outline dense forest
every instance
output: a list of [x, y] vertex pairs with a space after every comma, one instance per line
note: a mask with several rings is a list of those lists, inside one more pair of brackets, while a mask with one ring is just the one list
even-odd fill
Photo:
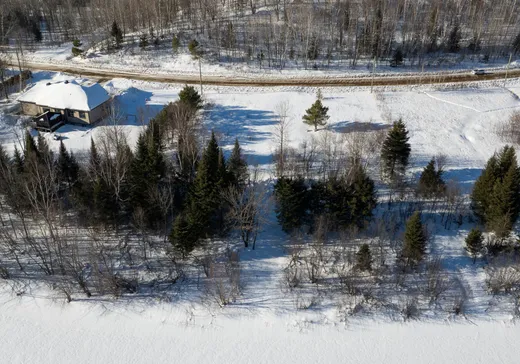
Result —
[[355, 66], [360, 59], [386, 60], [397, 66], [406, 61], [419, 66], [426, 60], [444, 54], [467, 56], [484, 61], [505, 58], [520, 51], [520, 4], [515, 0], [437, 0], [421, 1], [399, 0], [199, 0], [152, 0], [144, 2], [140, 0], [22, 0], [3, 0], [0, 12], [0, 42], [22, 43], [30, 47], [41, 41], [58, 44], [80, 38], [86, 47], [103, 44], [103, 49], [111, 51], [125, 44], [138, 44], [144, 47], [165, 47], [177, 49], [195, 40], [208, 55], [221, 61], [236, 62], [258, 62], [264, 67], [283, 68], [292, 63], [308, 68], [325, 66], [335, 63]]

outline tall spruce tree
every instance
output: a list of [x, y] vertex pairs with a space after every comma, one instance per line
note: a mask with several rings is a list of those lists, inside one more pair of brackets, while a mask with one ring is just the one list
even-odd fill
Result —
[[34, 139], [28, 130], [26, 130], [24, 140], [24, 160], [28, 160], [29, 158], [34, 157], [40, 158], [39, 152], [38, 148]]
[[112, 24], [111, 31], [111, 36], [113, 37], [116, 44], [116, 48], [119, 48], [123, 40], [123, 33], [122, 31], [115, 20], [114, 20]]
[[202, 109], [203, 105], [203, 102], [201, 96], [193, 86], [185, 85], [183, 89], [179, 92], [179, 99], [180, 101], [185, 103], [190, 106], [193, 110], [198, 110]]
[[360, 247], [357, 253], [356, 254], [356, 266], [355, 264], [356, 269], [360, 270], [361, 271], [368, 271], [368, 272], [372, 271], [372, 262], [373, 264], [372, 255], [368, 244], [364, 243]]
[[443, 170], [440, 168], [436, 169], [436, 161], [434, 157], [428, 164], [424, 169], [420, 177], [418, 185], [418, 194], [423, 197], [430, 198], [437, 197], [444, 192], [446, 187], [444, 182], [442, 178]]
[[408, 163], [411, 151], [411, 147], [409, 141], [408, 132], [403, 121], [401, 120], [395, 122], [389, 132], [383, 144], [381, 152], [381, 161], [382, 165], [381, 167], [383, 176], [392, 180], [399, 176], [404, 174]]
[[426, 244], [427, 240], [426, 236], [419, 212], [415, 212], [407, 221], [404, 236], [404, 241], [402, 253], [402, 257], [405, 259], [408, 264], [416, 264], [420, 262], [423, 258], [426, 251]]
[[229, 175], [229, 181], [231, 185], [241, 190], [245, 187], [248, 177], [248, 169], [247, 164], [243, 158], [241, 149], [239, 144], [238, 139], [235, 139], [234, 147], [230, 156], [227, 162], [227, 168]]
[[472, 204], [472, 208], [475, 214], [484, 225], [489, 229], [496, 232], [499, 237], [504, 237], [508, 236], [520, 213], [520, 172], [514, 148], [510, 146], [505, 146], [501, 151], [490, 158], [483, 172], [476, 182], [471, 196]]
[[307, 220], [309, 196], [304, 180], [302, 178], [292, 179], [282, 177], [275, 183], [275, 193], [277, 204], [275, 210], [278, 221], [284, 232], [289, 233], [301, 227]]
[[321, 99], [318, 98], [310, 108], [306, 110], [306, 114], [303, 117], [303, 122], [308, 125], [313, 126], [315, 131], [318, 131], [318, 126], [322, 126], [326, 125], [328, 118], [329, 120], [328, 111], [328, 107], [323, 106]]
[[482, 233], [479, 229], [473, 228], [469, 233], [465, 240], [465, 249], [470, 255], [473, 259], [473, 263], [475, 264], [477, 255], [482, 251], [483, 247], [483, 243], [484, 239]]
[[79, 167], [77, 163], [73, 154], [68, 152], [63, 142], [60, 140], [60, 145], [58, 157], [57, 162], [57, 166], [58, 180], [66, 186], [70, 186], [76, 182], [78, 178]]
[[355, 224], [359, 227], [364, 227], [365, 223], [372, 217], [372, 212], [377, 204], [377, 200], [375, 186], [373, 181], [367, 174], [365, 170], [362, 166], [356, 165], [353, 171], [354, 177], [351, 186], [351, 190], [352, 192], [349, 204], [353, 224]]
[[172, 231], [169, 237], [170, 241], [176, 250], [180, 251], [185, 258], [196, 246], [198, 239], [199, 233], [195, 230], [197, 226], [189, 221], [185, 214], [181, 213], [176, 218], [173, 225]]

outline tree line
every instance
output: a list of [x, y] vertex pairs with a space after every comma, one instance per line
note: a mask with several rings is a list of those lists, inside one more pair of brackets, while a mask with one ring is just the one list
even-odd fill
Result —
[[477, 0], [470, 2], [459, 0], [419, 2], [400, 0], [341, 0], [329, 2], [274, 0], [191, 1], [175, 0], [143, 2], [139, 0], [116, 0], [108, 3], [98, 0], [70, 1], [66, 2], [54, 0], [35, 1], [5, 0], [0, 11], [0, 43], [5, 43], [9, 39], [27, 43], [41, 42], [43, 38], [56, 43], [71, 41], [80, 38], [87, 42], [89, 47], [103, 40], [107, 49], [115, 49], [126, 42], [138, 44], [144, 48], [153, 45], [177, 49], [195, 41], [219, 60], [235, 62], [256, 62], [262, 67], [283, 68], [292, 63], [307, 68], [327, 66], [334, 62], [354, 66], [363, 58], [391, 60], [392, 64], [398, 66], [407, 58], [414, 64], [422, 64], [429, 55], [443, 53], [458, 53], [481, 56], [484, 61], [520, 52], [519, 3], [512, 0], [489, 1]]

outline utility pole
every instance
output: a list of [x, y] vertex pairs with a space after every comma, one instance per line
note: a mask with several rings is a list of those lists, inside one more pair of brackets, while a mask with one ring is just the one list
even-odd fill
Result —
[[507, 77], [508, 79], [508, 73], [510, 65], [512, 58], [512, 53], [510, 53], [510, 55], [508, 63], [506, 69], [504, 84], [504, 87], [506, 87]]
[[201, 97], [203, 94], [203, 88], [202, 79], [201, 62], [201, 57], [200, 54], [198, 58], [199, 64], [199, 75], [200, 85]]
[[371, 87], [371, 91], [369, 92], [373, 93], [374, 79], [375, 75], [376, 61], [376, 57], [374, 57], [373, 64], [372, 72]]

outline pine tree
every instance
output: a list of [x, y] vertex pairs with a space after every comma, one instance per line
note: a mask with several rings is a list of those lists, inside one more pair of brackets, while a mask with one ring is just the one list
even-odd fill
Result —
[[472, 208], [475, 214], [484, 225], [489, 229], [494, 231], [500, 237], [504, 237], [508, 236], [520, 213], [520, 172], [514, 148], [506, 145], [501, 151], [490, 158], [483, 172], [476, 182], [471, 196], [472, 202]]
[[373, 264], [372, 255], [368, 244], [365, 243], [360, 246], [360, 247], [357, 253], [356, 254], [356, 264], [355, 266], [357, 270], [371, 272], [372, 270], [372, 262]]
[[23, 172], [24, 166], [24, 160], [22, 155], [16, 145], [15, 147], [13, 157], [13, 168], [14, 166], [16, 172], [21, 173]]
[[364, 227], [366, 221], [372, 217], [372, 212], [377, 204], [376, 192], [374, 183], [371, 178], [367, 174], [365, 169], [360, 166], [356, 166], [354, 172], [353, 170], [354, 176], [351, 186], [351, 197], [349, 203], [351, 217], [353, 223], [360, 227]]
[[411, 147], [408, 141], [409, 141], [408, 132], [405, 125], [401, 119], [400, 121], [394, 123], [385, 140], [382, 147], [381, 156], [382, 170], [383, 176], [393, 180], [396, 177], [405, 173], [411, 151]]
[[456, 53], [460, 50], [460, 44], [461, 36], [460, 29], [459, 25], [455, 25], [452, 29], [449, 36], [447, 47], [449, 52]]
[[211, 234], [216, 228], [220, 229], [220, 222], [218, 214], [221, 203], [220, 195], [221, 191], [220, 187], [221, 177], [221, 172], [219, 160], [220, 151], [214, 133], [212, 133], [211, 137], [198, 165], [197, 172], [188, 196], [188, 200], [185, 211], [186, 215], [185, 217], [196, 235], [193, 239], [198, 240], [206, 234]]
[[504, 237], [508, 236], [518, 218], [520, 207], [520, 172], [518, 167], [515, 162], [507, 172], [503, 179], [497, 181], [491, 194], [490, 207], [487, 220], [487, 224], [488, 228], [496, 233], [500, 237]]
[[172, 49], [174, 53], [177, 53], [180, 46], [180, 42], [179, 38], [175, 35], [174, 34], [172, 41]]
[[248, 178], [248, 169], [247, 164], [243, 158], [241, 149], [237, 138], [235, 142], [233, 150], [227, 162], [227, 168], [229, 175], [230, 184], [242, 190], [245, 186]]
[[73, 43], [72, 52], [73, 56], [78, 56], [82, 54], [83, 52], [84, 51], [80, 48], [82, 45], [81, 41], [78, 39], [74, 39]]
[[170, 241], [176, 250], [180, 251], [185, 258], [196, 246], [198, 238], [198, 233], [190, 223], [190, 222], [184, 214], [179, 214], [174, 222], [172, 231], [169, 237]]
[[482, 173], [476, 181], [471, 196], [471, 206], [474, 213], [477, 216], [481, 223], [485, 224], [487, 216], [489, 212], [490, 200], [491, 195], [490, 191], [493, 191], [496, 181], [499, 177], [499, 172], [497, 156], [496, 154], [488, 160], [485, 168]]
[[38, 158], [40, 157], [39, 152], [34, 139], [28, 130], [26, 130], [24, 141], [25, 141], [24, 156], [24, 160], [28, 160], [30, 157], [35, 156]]
[[116, 48], [119, 48], [123, 40], [123, 34], [116, 21], [114, 19], [114, 21], [111, 28], [111, 35], [114, 39], [116, 44]]
[[95, 176], [99, 173], [99, 169], [101, 165], [101, 160], [96, 147], [94, 140], [91, 138], [91, 142], [89, 160], [89, 172], [91, 176]]
[[306, 110], [306, 114], [303, 117], [303, 122], [308, 125], [313, 126], [315, 131], [317, 131], [319, 126], [324, 126], [329, 118], [328, 114], [328, 107], [323, 106], [321, 100], [317, 99], [314, 104], [310, 108]]
[[519, 53], [520, 53], [520, 31], [515, 38], [512, 45], [513, 52], [515, 55]]
[[325, 211], [329, 218], [329, 223], [332, 228], [347, 228], [353, 224], [354, 222], [352, 214], [352, 207], [356, 208], [357, 202], [353, 195], [353, 189], [351, 184], [347, 182], [345, 178], [340, 178], [338, 179], [332, 179], [328, 181], [326, 185], [325, 196], [322, 197], [325, 202]]
[[443, 171], [441, 168], [437, 169], [436, 166], [436, 162], [435, 158], [433, 158], [424, 169], [420, 177], [418, 185], [418, 191], [419, 195], [428, 198], [432, 198], [438, 196], [445, 191], [445, 184], [442, 178]]
[[198, 41], [194, 39], [193, 39], [189, 42], [188, 47], [188, 49], [193, 58], [197, 59], [198, 58], [202, 55], [202, 50], [200, 45]]
[[180, 101], [185, 103], [190, 106], [193, 110], [200, 110], [203, 106], [203, 102], [201, 97], [194, 87], [193, 86], [185, 85], [185, 86], [179, 93], [179, 99]]
[[469, 233], [465, 240], [465, 248], [470, 255], [473, 259], [473, 263], [475, 264], [477, 255], [482, 251], [483, 247], [483, 243], [484, 239], [482, 233], [479, 229], [473, 228]]
[[73, 154], [68, 152], [65, 146], [61, 140], [60, 145], [58, 157], [57, 162], [57, 170], [59, 181], [66, 184], [66, 185], [70, 185], [76, 182], [78, 178], [79, 167], [75, 159]]
[[283, 177], [277, 180], [275, 187], [275, 193], [277, 204], [275, 210], [278, 221], [281, 226], [283, 231], [290, 233], [294, 230], [299, 228], [306, 222], [307, 216], [309, 196], [304, 180], [300, 178], [296, 179], [290, 179]]
[[38, 133], [37, 139], [37, 143], [38, 153], [41, 159], [44, 161], [48, 162], [53, 160], [53, 154], [49, 147], [49, 146], [43, 134], [42, 133]]
[[404, 237], [404, 242], [402, 254], [403, 258], [409, 263], [416, 264], [422, 260], [424, 255], [426, 251], [426, 244], [427, 240], [419, 212], [415, 212], [407, 221], [406, 226]]

